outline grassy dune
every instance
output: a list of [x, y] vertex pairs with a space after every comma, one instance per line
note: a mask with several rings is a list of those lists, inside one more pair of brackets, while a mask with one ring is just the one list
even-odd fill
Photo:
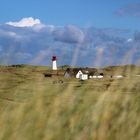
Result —
[[[0, 140], [140, 140], [140, 118], [139, 120], [140, 113], [140, 78], [135, 75], [140, 73], [139, 68], [133, 69], [130, 67], [126, 67], [125, 70], [126, 77], [122, 79], [110, 79], [108, 78], [85, 81], [81, 81], [74, 79], [64, 79], [61, 77], [45, 78], [42, 73], [48, 68], [30, 67], [25, 67], [19, 68], [7, 68], [1, 67], [0, 70], [0, 131]], [[116, 73], [123, 73], [122, 68], [117, 68]], [[108, 68], [107, 67], [106, 72], [111, 71], [112, 69]], [[60, 79], [64, 81], [63, 83], [58, 82]], [[116, 71], [113, 69], [113, 75]]]

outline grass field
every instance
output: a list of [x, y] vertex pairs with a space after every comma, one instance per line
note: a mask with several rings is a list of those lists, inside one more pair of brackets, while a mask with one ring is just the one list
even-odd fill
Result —
[[[20, 68], [6, 67], [0, 67], [0, 136], [0, 140], [140, 140], [140, 91], [140, 77], [136, 76], [140, 72], [139, 68], [134, 69], [133, 67], [117, 68], [116, 72], [126, 74], [127, 77], [120, 79], [113, 79], [109, 78], [99, 79], [93, 79], [86, 81], [80, 81], [76, 79], [65, 79], [62, 77], [45, 78], [42, 73], [49, 69], [46, 67], [42, 67], [24, 66]], [[115, 73], [114, 67], [106, 68], [106, 74]], [[59, 80], [63, 80], [63, 83], [60, 83]]]

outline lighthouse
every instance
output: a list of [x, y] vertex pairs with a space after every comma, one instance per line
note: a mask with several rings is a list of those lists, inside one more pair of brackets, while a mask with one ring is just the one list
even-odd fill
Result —
[[56, 56], [52, 56], [52, 70], [57, 70], [57, 65], [56, 60], [57, 60]]

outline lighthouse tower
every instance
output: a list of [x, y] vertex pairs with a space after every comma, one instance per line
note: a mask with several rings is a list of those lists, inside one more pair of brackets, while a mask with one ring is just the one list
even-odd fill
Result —
[[57, 70], [57, 65], [56, 60], [57, 60], [56, 56], [52, 56], [52, 70]]

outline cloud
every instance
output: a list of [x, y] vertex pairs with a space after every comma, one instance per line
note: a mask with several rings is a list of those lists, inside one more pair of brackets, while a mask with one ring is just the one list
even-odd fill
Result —
[[133, 40], [134, 39], [130, 38], [128, 39], [127, 40], [128, 44], [129, 43], [133, 42]]
[[54, 31], [54, 34], [55, 40], [64, 42], [69, 43], [83, 43], [85, 38], [85, 35], [83, 31], [79, 28], [73, 25], [68, 25], [63, 28], [58, 28], [58, 29]]
[[18, 35], [14, 32], [10, 31], [5, 31], [1, 29], [0, 30], [0, 35], [4, 36], [15, 37]]
[[135, 42], [140, 42], [140, 32], [135, 32], [134, 37]]
[[121, 16], [127, 16], [140, 17], [140, 3], [133, 3], [129, 4], [115, 11], [115, 14]]
[[[88, 28], [81, 28], [77, 26], [71, 25], [63, 26], [47, 25], [43, 25], [40, 21], [40, 24], [35, 24], [28, 29], [27, 26], [20, 28], [16, 26], [4, 24], [0, 24], [0, 64], [13, 64], [20, 63], [18, 64], [24, 63], [38, 65], [51, 65], [51, 59], [52, 55], [57, 55], [58, 59], [58, 65], [70, 64], [74, 64], [80, 66], [94, 66], [114, 65], [118, 64], [127, 63], [127, 61], [122, 61], [126, 56], [130, 56], [132, 61], [128, 61], [135, 63], [140, 59], [140, 33], [136, 32], [134, 35], [128, 30], [108, 28], [105, 29], [92, 27]], [[127, 52], [134, 52], [130, 55], [128, 55]], [[26, 19], [28, 18], [23, 18]]]
[[6, 24], [17, 27], [31, 27], [35, 25], [41, 24], [40, 20], [39, 19], [35, 19], [31, 17], [27, 17], [29, 18], [24, 18], [17, 22], [7, 22]]

